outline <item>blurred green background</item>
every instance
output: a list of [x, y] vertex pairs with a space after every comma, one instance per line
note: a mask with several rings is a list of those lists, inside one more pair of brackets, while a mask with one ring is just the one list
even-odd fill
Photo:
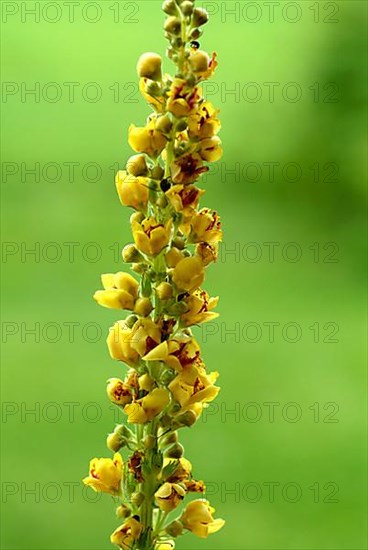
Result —
[[[205, 50], [217, 50], [220, 64], [212, 84], [206, 87], [209, 99], [221, 109], [224, 157], [204, 183], [207, 191], [202, 203], [220, 211], [226, 235], [219, 262], [208, 271], [207, 289], [221, 296], [219, 321], [196, 332], [209, 368], [220, 371], [221, 395], [196, 426], [182, 435], [195, 475], [208, 481], [208, 497], [228, 526], [203, 542], [188, 534], [178, 541], [178, 550], [366, 549], [365, 420], [365, 378], [364, 207], [366, 2], [350, 0], [335, 2], [281, 2], [274, 7], [274, 18], [264, 2], [202, 2], [213, 15], [200, 44]], [[76, 2], [74, 16], [65, 2], [2, 2], [3, 128], [2, 165], [3, 248], [2, 373], [2, 508], [1, 541], [3, 549], [94, 550], [110, 549], [109, 536], [116, 526], [113, 503], [106, 495], [94, 502], [91, 492], [82, 490], [80, 479], [87, 474], [89, 458], [106, 455], [104, 440], [116, 421], [105, 397], [105, 379], [121, 374], [121, 367], [109, 359], [103, 339], [118, 314], [97, 307], [90, 297], [99, 284], [99, 273], [122, 269], [117, 250], [130, 240], [127, 210], [120, 209], [112, 178], [118, 162], [122, 166], [130, 153], [126, 138], [129, 123], [142, 124], [149, 111], [137, 92], [135, 64], [142, 51], [165, 52], [160, 1]]]

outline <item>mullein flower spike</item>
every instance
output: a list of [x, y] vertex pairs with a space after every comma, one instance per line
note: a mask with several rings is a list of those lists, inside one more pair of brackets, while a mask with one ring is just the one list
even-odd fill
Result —
[[216, 54], [208, 55], [200, 46], [201, 27], [209, 20], [204, 8], [195, 7], [194, 0], [165, 0], [163, 7], [166, 17], [164, 28], [169, 44], [167, 56], [177, 66], [173, 77], [163, 72], [163, 61], [160, 55], [150, 52], [142, 54], [137, 65], [140, 91], [151, 110], [145, 125], [129, 125], [128, 141], [134, 153], [128, 160], [125, 169], [117, 172], [115, 183], [121, 205], [134, 209], [130, 219], [133, 241], [122, 249], [122, 260], [131, 265], [133, 275], [122, 271], [102, 275], [102, 289], [95, 291], [94, 299], [101, 306], [128, 312], [126, 318], [115, 322], [107, 337], [107, 345], [111, 357], [127, 367], [120, 377], [107, 380], [107, 397], [121, 412], [120, 422], [107, 437], [106, 444], [113, 456], [109, 458], [94, 458], [90, 463], [90, 474], [82, 481], [93, 489], [112, 495], [117, 503], [116, 515], [122, 522], [111, 535], [111, 542], [124, 550], [174, 550], [176, 538], [189, 531], [202, 538], [221, 529], [225, 521], [213, 517], [214, 510], [204, 498], [193, 500], [179, 513], [179, 508], [189, 493], [205, 494], [204, 482], [193, 478], [191, 463], [184, 456], [184, 448], [178, 440], [178, 430], [194, 425], [209, 402], [216, 398], [220, 388], [215, 384], [219, 373], [208, 371], [202, 359], [200, 346], [193, 336], [191, 327], [215, 319], [218, 297], [211, 297], [202, 287], [207, 267], [217, 259], [218, 245], [222, 238], [220, 217], [216, 211], [198, 206], [204, 190], [197, 186], [201, 175], [209, 170], [208, 163], [221, 159], [222, 145], [218, 136], [221, 126], [216, 108], [203, 97], [202, 82], [212, 76], [217, 66]]

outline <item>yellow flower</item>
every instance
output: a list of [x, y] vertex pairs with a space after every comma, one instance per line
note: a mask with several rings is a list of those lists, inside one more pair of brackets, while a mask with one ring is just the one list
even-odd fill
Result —
[[138, 290], [139, 284], [129, 273], [119, 272], [114, 274], [110, 273], [101, 275], [102, 284], [105, 290], [96, 291], [93, 297], [99, 305], [110, 308], [121, 309], [128, 309], [132, 310], [134, 307], [134, 303], [138, 295]]
[[152, 217], [144, 219], [140, 222], [135, 219], [132, 222], [132, 230], [135, 243], [138, 249], [145, 254], [152, 256], [157, 255], [170, 241], [172, 229], [172, 218], [165, 224], [159, 223]]
[[222, 238], [221, 222], [217, 212], [211, 210], [207, 208], [203, 208], [192, 217], [190, 221], [190, 227], [189, 242], [194, 243], [204, 242], [212, 244], [219, 242]]
[[140, 522], [135, 519], [136, 518], [131, 517], [122, 525], [116, 529], [110, 538], [111, 543], [115, 544], [124, 550], [132, 550], [134, 542], [138, 540], [141, 534], [142, 530], [142, 526]]
[[176, 184], [182, 184], [186, 185], [195, 182], [199, 178], [201, 174], [208, 171], [208, 167], [203, 165], [203, 160], [202, 156], [196, 153], [187, 153], [174, 161], [171, 165], [171, 171], [172, 181]]
[[127, 173], [126, 171], [119, 170], [116, 175], [116, 186], [120, 201], [122, 205], [132, 207], [137, 210], [146, 212], [149, 194], [149, 189], [148, 187], [149, 179], [141, 176], [137, 177]]
[[136, 352], [142, 357], [147, 354], [150, 350], [159, 344], [161, 340], [161, 332], [159, 326], [154, 323], [151, 318], [147, 317], [148, 318], [141, 318], [134, 324], [131, 335], [131, 342], [130, 342], [132, 349]]
[[199, 189], [193, 185], [174, 185], [166, 192], [166, 196], [167, 196], [176, 212], [180, 212], [183, 217], [182, 222], [186, 222], [188, 218], [190, 219], [198, 205], [200, 198], [204, 191]]
[[190, 478], [192, 469], [192, 465], [189, 460], [183, 457], [179, 459], [175, 459], [165, 458], [164, 459], [163, 467], [169, 466], [174, 467], [171, 474], [167, 479], [170, 483], [181, 482], [186, 480]]
[[172, 247], [165, 255], [165, 260], [168, 267], [173, 268], [181, 261], [184, 257], [183, 253], [177, 248], [176, 247]]
[[163, 361], [171, 368], [179, 372], [184, 368], [188, 368], [194, 364], [201, 364], [200, 355], [200, 347], [194, 338], [189, 336], [183, 336], [171, 339], [170, 339], [163, 342], [157, 346], [145, 356], [142, 358], [146, 361]]
[[185, 297], [183, 301], [187, 304], [188, 311], [181, 315], [181, 320], [184, 326], [189, 326], [213, 320], [220, 314], [210, 311], [217, 306], [219, 298], [218, 297], [210, 298], [207, 292], [198, 288], [195, 292]]
[[198, 101], [202, 98], [202, 91], [198, 88], [193, 88], [188, 86], [186, 80], [175, 78], [171, 86], [167, 103], [167, 108], [175, 117], [179, 118], [187, 116], [196, 106]]
[[220, 388], [214, 385], [215, 382], [218, 376], [217, 372], [207, 374], [203, 367], [191, 366], [190, 368], [184, 369], [177, 375], [169, 385], [169, 388], [175, 400], [180, 404], [182, 409], [186, 409], [197, 403], [206, 403], [212, 401], [217, 395], [220, 389]]
[[197, 245], [196, 250], [196, 254], [200, 257], [203, 264], [205, 266], [209, 265], [212, 262], [216, 262], [218, 257], [218, 243], [209, 244], [209, 243], [202, 242]]
[[156, 388], [144, 397], [132, 403], [125, 406], [124, 411], [128, 416], [128, 422], [133, 423], [142, 424], [151, 420], [156, 416], [159, 415], [170, 401], [170, 396], [168, 390], [164, 388]]
[[208, 501], [203, 499], [198, 499], [189, 503], [182, 514], [180, 520], [185, 528], [192, 532], [200, 538], [206, 538], [210, 535], [220, 530], [224, 526], [225, 522], [223, 519], [214, 519], [212, 515], [215, 510], [210, 506]]
[[152, 52], [148, 52], [141, 55], [139, 59], [137, 64], [137, 68], [138, 76], [148, 78], [152, 80], [160, 80], [162, 76], [161, 71], [162, 60], [161, 56]]
[[143, 97], [156, 111], [161, 112], [163, 111], [165, 103], [165, 99], [162, 95], [161, 89], [158, 84], [147, 78], [141, 78], [139, 82], [139, 88], [141, 93]]
[[132, 401], [132, 395], [130, 390], [123, 381], [117, 378], [110, 378], [108, 381], [107, 389], [106, 387], [107, 394], [112, 403], [117, 405], [124, 406]]
[[135, 366], [139, 360], [139, 354], [132, 346], [133, 331], [128, 327], [124, 321], [118, 321], [110, 329], [107, 341], [108, 348], [111, 356], [113, 358], [124, 362], [130, 366]]
[[200, 143], [200, 155], [202, 159], [208, 162], [214, 162], [219, 160], [223, 156], [223, 151], [221, 141], [218, 136], [214, 136], [209, 138], [203, 139]]
[[200, 287], [204, 280], [205, 276], [203, 265], [199, 257], [197, 256], [192, 256], [190, 257], [186, 257], [177, 264], [173, 271], [172, 279], [178, 289], [191, 292]]
[[165, 482], [155, 493], [155, 500], [159, 508], [163, 511], [167, 513], [175, 509], [181, 503], [185, 496], [186, 492], [180, 484], [174, 483]]
[[122, 458], [119, 453], [115, 453], [113, 459], [107, 458], [95, 458], [90, 461], [90, 469], [89, 476], [83, 479], [84, 484], [91, 487], [97, 492], [101, 491], [115, 495], [120, 493], [120, 487], [122, 476]]
[[205, 101], [199, 106], [197, 110], [188, 117], [188, 133], [190, 137], [197, 137], [200, 139], [210, 138], [217, 134], [221, 128], [221, 123], [217, 116], [218, 112], [209, 101]]
[[164, 148], [167, 141], [164, 135], [155, 128], [155, 122], [152, 118], [145, 127], [137, 127], [132, 124], [129, 128], [129, 134], [128, 141], [133, 150], [139, 153], [145, 153], [151, 157], [156, 158]]

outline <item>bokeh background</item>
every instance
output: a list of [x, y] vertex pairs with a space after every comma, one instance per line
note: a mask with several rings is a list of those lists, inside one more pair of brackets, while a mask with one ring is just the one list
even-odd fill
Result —
[[[219, 261], [208, 273], [207, 289], [221, 296], [219, 321], [197, 332], [208, 366], [221, 372], [222, 393], [194, 429], [182, 433], [187, 455], [195, 465], [195, 475], [208, 481], [208, 494], [220, 517], [227, 519], [226, 529], [204, 541], [187, 534], [178, 543], [178, 550], [366, 549], [365, 420], [365, 377], [364, 210], [366, 2], [352, 0], [333, 2], [282, 2], [275, 5], [273, 17], [266, 2], [203, 2], [212, 15], [200, 45], [205, 49], [218, 51], [220, 65], [212, 84], [206, 87], [209, 99], [222, 110], [224, 157], [205, 182], [206, 192], [203, 203], [220, 211], [226, 234]], [[142, 124], [149, 111], [137, 92], [135, 63], [143, 51], [165, 52], [159, 1], [105, 2], [76, 2], [74, 16], [65, 2], [2, 2], [3, 128], [2, 165], [3, 250], [2, 371], [2, 549], [95, 550], [110, 549], [109, 534], [118, 525], [109, 496], [94, 501], [92, 492], [82, 490], [80, 480], [87, 472], [90, 457], [106, 455], [105, 437], [117, 420], [105, 397], [105, 379], [121, 374], [121, 367], [109, 359], [103, 339], [118, 314], [97, 307], [91, 298], [101, 273], [122, 269], [118, 250], [130, 239], [127, 210], [122, 209], [115, 195], [113, 173], [131, 155], [126, 140], [128, 123]]]

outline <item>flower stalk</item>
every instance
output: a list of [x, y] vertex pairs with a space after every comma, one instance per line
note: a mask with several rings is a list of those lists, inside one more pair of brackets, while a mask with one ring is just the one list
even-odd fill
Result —
[[[205, 484], [193, 477], [191, 464], [184, 456], [184, 449], [179, 440], [179, 431], [194, 425], [206, 405], [218, 395], [217, 372], [208, 372], [202, 359], [200, 347], [193, 335], [192, 327], [216, 318], [217, 297], [210, 297], [202, 287], [207, 267], [217, 259], [218, 244], [222, 237], [220, 218], [214, 210], [198, 207], [204, 191], [198, 186], [201, 176], [209, 169], [208, 164], [221, 159], [222, 147], [218, 134], [221, 126], [215, 107], [203, 97], [202, 82], [211, 77], [217, 67], [216, 54], [209, 55], [201, 50], [198, 41], [209, 14], [203, 9], [195, 6], [194, 0], [165, 0], [163, 7], [166, 17], [164, 28], [169, 44], [167, 56], [176, 66], [174, 77], [162, 72], [162, 59], [158, 54], [147, 52], [140, 57], [137, 67], [142, 95], [152, 109], [144, 127], [129, 126], [128, 141], [135, 153], [127, 162], [126, 170], [119, 170], [116, 177], [116, 187], [121, 204], [134, 209], [130, 221], [134, 242], [125, 246], [122, 253], [123, 261], [131, 266], [134, 276], [124, 271], [102, 275], [102, 290], [95, 291], [94, 298], [101, 306], [130, 312], [123, 320], [118, 320], [110, 330], [107, 341], [110, 356], [127, 367], [124, 377], [108, 379], [107, 392], [109, 400], [121, 410], [121, 422], [107, 438], [106, 444], [114, 457], [91, 460], [89, 476], [82, 481], [96, 490], [107, 493], [120, 501], [116, 512], [122, 523], [111, 536], [111, 542], [124, 550], [173, 550], [176, 538], [189, 530], [202, 539], [222, 528], [225, 521], [213, 517], [214, 510], [204, 498]], [[179, 512], [182, 502], [191, 492], [201, 497], [191, 501]]]

